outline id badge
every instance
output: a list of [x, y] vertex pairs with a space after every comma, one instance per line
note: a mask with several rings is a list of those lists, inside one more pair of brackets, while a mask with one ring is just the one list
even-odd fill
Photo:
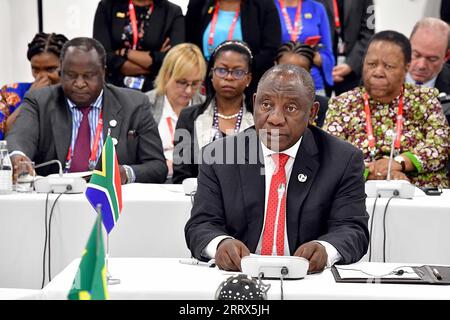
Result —
[[146, 78], [142, 76], [138, 77], [134, 77], [126, 76], [124, 79], [124, 83], [126, 87], [137, 90], [142, 90], [144, 83], [145, 79]]

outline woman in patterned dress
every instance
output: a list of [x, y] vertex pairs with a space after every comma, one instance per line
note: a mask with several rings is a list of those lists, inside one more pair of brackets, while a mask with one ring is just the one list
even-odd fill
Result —
[[420, 87], [404, 83], [405, 78], [411, 58], [411, 49], [408, 39], [400, 33], [393, 31], [384, 31], [374, 35], [370, 41], [364, 61], [363, 70], [364, 85], [331, 99], [323, 128], [331, 134], [346, 140], [361, 149], [364, 154], [366, 165], [365, 178], [369, 180], [378, 180], [387, 179], [388, 173], [389, 154], [394, 146], [394, 160], [391, 167], [391, 178], [408, 180], [420, 187], [434, 187], [449, 188], [446, 166], [449, 152], [449, 129], [437, 98], [438, 92], [435, 88]]

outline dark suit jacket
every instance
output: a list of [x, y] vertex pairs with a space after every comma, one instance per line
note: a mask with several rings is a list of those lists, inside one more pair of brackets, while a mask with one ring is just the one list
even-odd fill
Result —
[[[278, 48], [281, 44], [281, 27], [279, 19], [278, 12], [273, 0], [246, 0], [241, 2], [241, 20], [243, 40], [250, 46], [254, 57], [253, 72], [253, 79], [252, 83], [254, 87], [264, 72], [272, 66]], [[214, 0], [190, 0], [188, 6], [185, 18], [186, 26], [186, 40], [199, 46], [203, 51], [203, 34], [211, 20], [213, 15], [213, 11], [208, 13], [210, 7], [214, 7]]]
[[[149, 20], [149, 25], [144, 30], [145, 34], [143, 44], [143, 50], [150, 51], [153, 59], [153, 63], [151, 67], [151, 73], [147, 75], [142, 91], [147, 92], [153, 88], [153, 81], [157, 74], [161, 66], [165, 53], [160, 53], [160, 48], [167, 37], [170, 37], [170, 43], [172, 47], [185, 41], [185, 31], [184, 18], [180, 7], [166, 0], [154, 0], [154, 7], [153, 12]], [[102, 0], [99, 3], [94, 20], [93, 37], [103, 44], [107, 53], [107, 80], [113, 84], [119, 86], [124, 87], [123, 80], [123, 76], [120, 72], [121, 66], [126, 62], [125, 58], [114, 54], [114, 51], [124, 47], [121, 37], [125, 26], [129, 20], [121, 15], [117, 15], [118, 12], [126, 14], [128, 11], [128, 0]]]
[[[342, 256], [341, 263], [352, 263], [357, 261], [367, 252], [369, 236], [367, 225], [368, 217], [365, 208], [365, 194], [363, 174], [364, 168], [362, 153], [350, 144], [333, 137], [312, 125], [305, 132], [294, 164], [288, 186], [286, 223], [287, 227], [287, 235], [291, 256], [301, 244], [314, 240], [324, 240], [333, 245]], [[185, 227], [185, 234], [188, 247], [196, 258], [202, 258], [201, 253], [210, 241], [219, 235], [229, 235], [242, 241], [254, 253], [263, 228], [265, 195], [265, 178], [261, 173], [263, 166], [261, 160], [257, 161], [262, 155], [259, 141], [256, 136], [256, 132], [253, 127], [237, 135], [216, 141], [204, 148], [204, 157], [207, 162], [199, 166], [198, 187], [191, 215]], [[234, 164], [216, 164], [209, 155], [212, 148], [219, 148], [230, 139], [239, 147], [239, 139], [246, 150], [237, 151]], [[307, 181], [301, 184], [296, 177], [301, 173], [307, 175]]]
[[[131, 89], [119, 88], [112, 85], [105, 85], [103, 93], [103, 118], [104, 124], [102, 136], [106, 137], [111, 119], [117, 120], [117, 125], [111, 131], [111, 136], [117, 139], [116, 151], [119, 164], [131, 166], [136, 174], [136, 182], [151, 183], [160, 183], [164, 182], [168, 171], [163, 153], [162, 145], [157, 126], [152, 116], [148, 99], [144, 94]], [[37, 164], [57, 158], [64, 165], [71, 140], [72, 118], [61, 84], [27, 92], [21, 107], [21, 111], [12, 129], [7, 136], [9, 151], [22, 151]], [[39, 170], [37, 174], [46, 175], [59, 172], [57, 166], [48, 166]]]
[[[362, 64], [364, 55], [369, 41], [374, 32], [374, 25], [375, 21], [373, 16], [374, 12], [367, 9], [373, 5], [373, 0], [344, 0], [344, 19], [340, 22], [343, 26], [343, 37], [346, 45], [345, 54], [347, 58], [347, 63], [352, 69], [356, 76], [360, 77], [362, 73]], [[337, 53], [337, 43], [338, 39], [334, 22], [334, 17], [333, 0], [316, 0], [325, 6], [329, 18], [333, 44], [333, 52]], [[373, 24], [373, 29], [369, 28], [368, 24]]]
[[435, 86], [440, 92], [444, 92], [448, 95], [450, 95], [450, 67], [448, 64], [444, 64], [443, 68], [436, 79]]
[[324, 96], [318, 95], [316, 95], [315, 98], [315, 102], [319, 102], [320, 106], [316, 119], [316, 124], [318, 127], [322, 127], [323, 124], [325, 119], [326, 113], [328, 109], [328, 104], [329, 98]]

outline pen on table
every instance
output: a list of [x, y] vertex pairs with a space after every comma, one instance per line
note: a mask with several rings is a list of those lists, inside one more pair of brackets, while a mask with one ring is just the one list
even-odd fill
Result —
[[434, 275], [438, 280], [442, 280], [442, 277], [439, 272], [436, 268], [432, 268], [432, 271]]
[[207, 262], [199, 261], [198, 259], [192, 258], [190, 259], [181, 259], [178, 261], [182, 264], [195, 265], [211, 267], [215, 267], [215, 261], [216, 260], [212, 259]]

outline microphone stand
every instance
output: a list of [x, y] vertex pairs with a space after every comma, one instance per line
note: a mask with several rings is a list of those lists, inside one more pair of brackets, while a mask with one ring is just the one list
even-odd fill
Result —
[[277, 234], [279, 219], [280, 210], [281, 206], [281, 202], [285, 191], [285, 184], [281, 183], [278, 187], [277, 192], [278, 192], [278, 196], [277, 207], [275, 223], [274, 228], [274, 238], [272, 250], [272, 255], [277, 255], [277, 248], [276, 244], [277, 240]]
[[394, 150], [394, 146], [397, 133], [396, 135], [395, 131], [392, 137], [392, 141], [390, 153], [388, 165], [387, 177], [387, 181], [390, 181], [391, 179], [391, 170], [393, 158]]

